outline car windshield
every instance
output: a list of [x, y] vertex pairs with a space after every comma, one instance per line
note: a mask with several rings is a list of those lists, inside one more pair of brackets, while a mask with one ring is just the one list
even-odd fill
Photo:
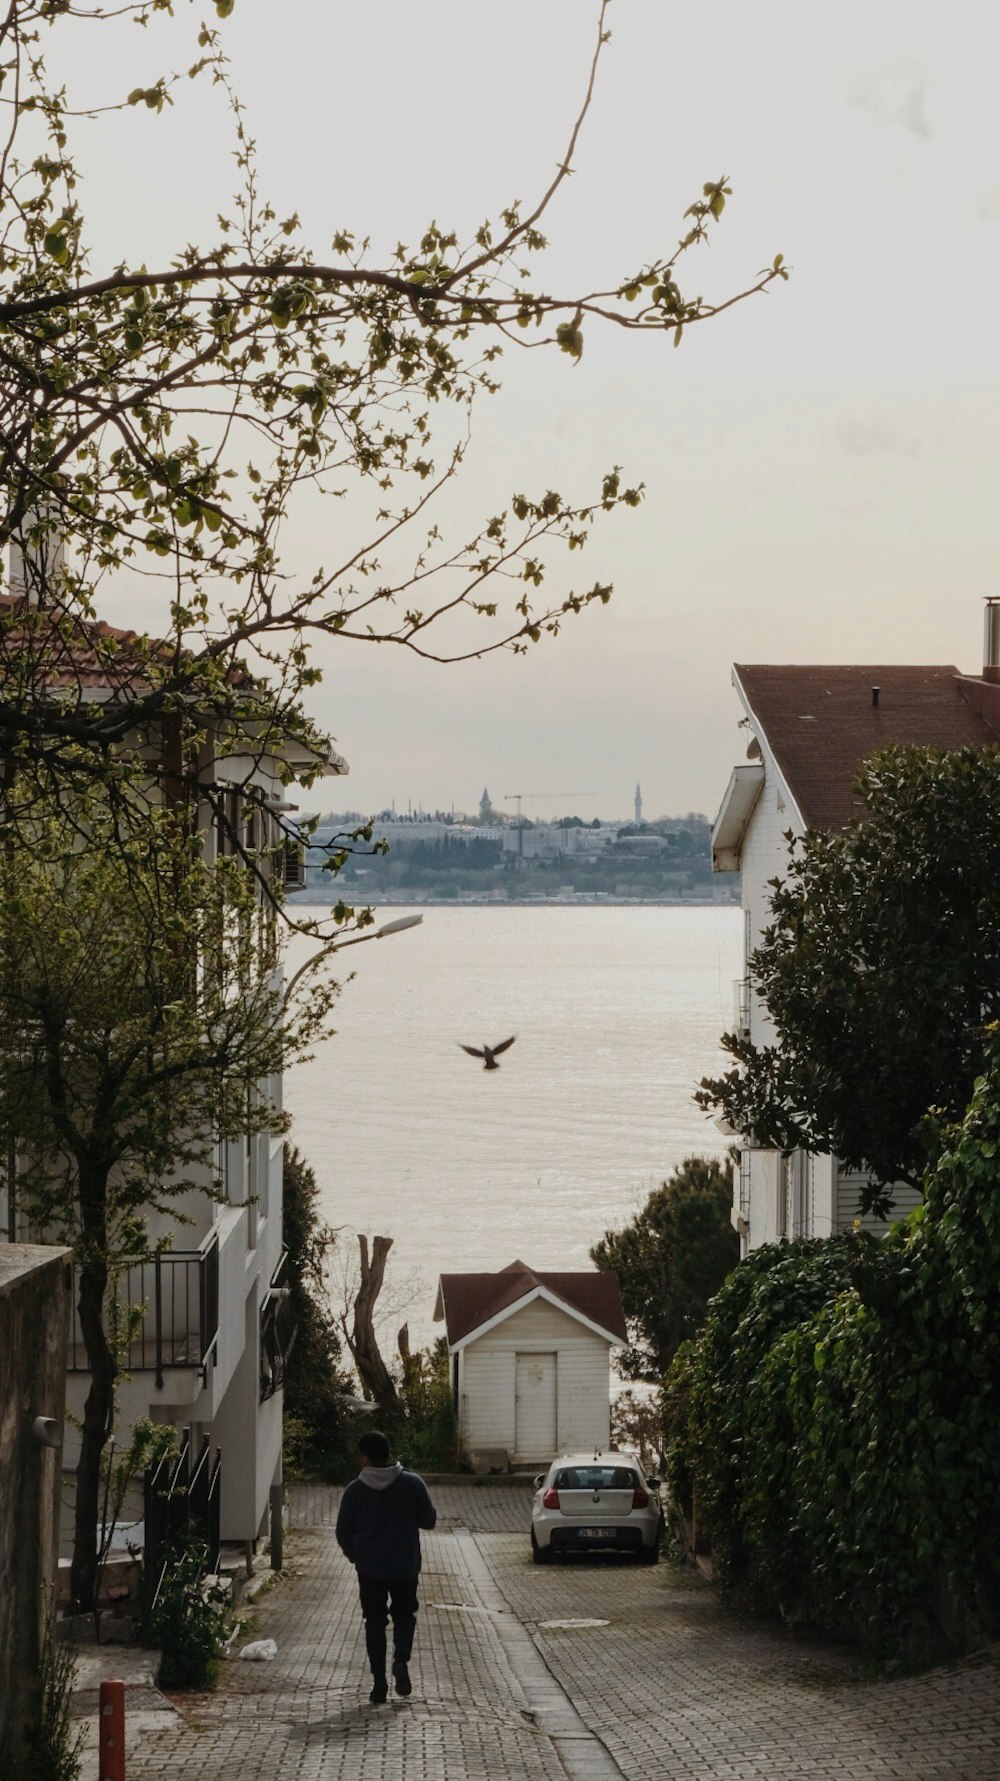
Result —
[[595, 1464], [562, 1468], [557, 1472], [554, 1483], [556, 1489], [569, 1491], [576, 1490], [635, 1490], [640, 1480], [631, 1468], [618, 1466]]

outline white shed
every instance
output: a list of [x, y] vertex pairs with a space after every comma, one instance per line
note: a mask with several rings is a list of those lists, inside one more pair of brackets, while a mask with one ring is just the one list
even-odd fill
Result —
[[434, 1317], [445, 1321], [454, 1396], [463, 1446], [478, 1467], [545, 1464], [558, 1452], [608, 1448], [610, 1436], [610, 1354], [628, 1340], [616, 1273], [596, 1270], [570, 1273], [536, 1272], [519, 1260], [497, 1273], [448, 1274], [440, 1278]]

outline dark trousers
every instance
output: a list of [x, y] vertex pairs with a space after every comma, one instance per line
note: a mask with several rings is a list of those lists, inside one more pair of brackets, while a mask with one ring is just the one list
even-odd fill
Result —
[[390, 1613], [393, 1623], [394, 1663], [407, 1664], [412, 1652], [418, 1606], [417, 1594], [418, 1576], [389, 1580], [370, 1578], [358, 1573], [358, 1579], [361, 1607], [365, 1625], [366, 1650], [373, 1678], [385, 1678], [387, 1653], [386, 1628]]

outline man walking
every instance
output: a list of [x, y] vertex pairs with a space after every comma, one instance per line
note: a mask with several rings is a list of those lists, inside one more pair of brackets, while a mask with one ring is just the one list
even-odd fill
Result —
[[373, 1431], [363, 1434], [357, 1445], [365, 1464], [343, 1493], [336, 1526], [336, 1540], [357, 1572], [366, 1643], [373, 1684], [369, 1698], [373, 1705], [384, 1704], [388, 1697], [386, 1625], [391, 1612], [394, 1639], [393, 1676], [397, 1695], [409, 1696], [412, 1688], [408, 1667], [414, 1638], [417, 1607], [417, 1584], [421, 1561], [419, 1530], [432, 1530], [436, 1523], [436, 1511], [421, 1477], [404, 1469], [400, 1463], [391, 1464], [389, 1442], [384, 1434]]

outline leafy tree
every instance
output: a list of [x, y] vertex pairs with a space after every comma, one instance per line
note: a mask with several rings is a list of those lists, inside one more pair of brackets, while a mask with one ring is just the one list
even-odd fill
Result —
[[608, 1231], [589, 1253], [598, 1267], [618, 1272], [624, 1308], [633, 1338], [620, 1363], [627, 1378], [662, 1379], [679, 1345], [701, 1329], [709, 1302], [739, 1258], [739, 1241], [731, 1222], [732, 1186], [728, 1170], [716, 1160], [689, 1156], [650, 1195], [644, 1208], [620, 1231]]
[[273, 918], [259, 903], [255, 881], [232, 856], [208, 866], [176, 810], [147, 811], [144, 824], [123, 839], [107, 803], [91, 790], [72, 805], [73, 822], [37, 819], [30, 847], [9, 843], [0, 855], [0, 1128], [16, 1159], [16, 1199], [21, 1220], [74, 1248], [78, 1277], [78, 1310], [89, 1370], [77, 1480], [71, 1590], [83, 1610], [94, 1605], [102, 1450], [111, 1431], [118, 1360], [111, 1330], [116, 1276], [128, 1262], [151, 1253], [146, 1221], [156, 1212], [183, 1216], [184, 1193], [216, 1188], [215, 1145], [250, 1132], [282, 1132], [286, 1118], [259, 1086], [307, 1048], [327, 1017], [336, 986], [314, 972], [308, 998], [286, 1006], [277, 977]]
[[938, 1117], [960, 1117], [984, 1057], [984, 1026], [1000, 1013], [1000, 750], [895, 748], [871, 756], [855, 783], [866, 815], [841, 834], [812, 831], [790, 845], [788, 876], [773, 883], [770, 922], [748, 966], [777, 1030], [775, 1042], [759, 1046], [731, 1034], [722, 1040], [736, 1066], [718, 1078], [704, 1080], [697, 1098], [702, 1106], [721, 1111], [732, 1127], [776, 1148], [832, 1152], [853, 1168], [871, 1172], [864, 1205], [883, 1212], [892, 1204], [886, 1185], [900, 1179], [919, 1186]]
[[[434, 501], [461, 470], [471, 406], [496, 388], [500, 355], [514, 346], [549, 346], [578, 364], [589, 327], [614, 326], [680, 342], [684, 331], [787, 275], [780, 255], [741, 290], [713, 303], [680, 288], [684, 262], [723, 214], [731, 186], [711, 180], [685, 214], [680, 238], [594, 289], [551, 295], [532, 270], [555, 199], [569, 176], [606, 42], [608, 0], [597, 5], [597, 38], [583, 104], [556, 172], [534, 204], [509, 206], [465, 240], [434, 220], [381, 266], [365, 241], [340, 228], [326, 244], [307, 240], [297, 215], [279, 216], [260, 188], [251, 129], [231, 82], [218, 26], [200, 25], [190, 67], [150, 77], [98, 108], [87, 85], [97, 39], [137, 22], [147, 60], [159, 15], [173, 14], [174, 0], [10, 0], [0, 19], [0, 79], [10, 110], [0, 171], [0, 350], [3, 360], [0, 544], [18, 549], [17, 587], [45, 608], [44, 620], [16, 605], [0, 623], [0, 754], [62, 788], [67, 778], [120, 773], [122, 743], [192, 704], [231, 728], [232, 752], [245, 752], [248, 726], [298, 736], [307, 750], [323, 750], [301, 700], [320, 675], [309, 645], [317, 637], [389, 644], [437, 660], [463, 660], [501, 647], [521, 651], [612, 590], [607, 584], [559, 585], [550, 596], [553, 547], [578, 553], [598, 516], [642, 497], [614, 466], [583, 502], [550, 489], [515, 493], [466, 537], [447, 542], [432, 519]], [[216, 103], [229, 104], [238, 187], [212, 241], [168, 250], [156, 266], [131, 264], [125, 216], [111, 264], [94, 261], [74, 156], [75, 141], [110, 111], [133, 112], [138, 155], [147, 129], [164, 126], [178, 82], [203, 77]], [[102, 588], [123, 571], [162, 591], [162, 641], [120, 639], [93, 626]], [[282, 526], [301, 498], [338, 501], [339, 551], [323, 563], [282, 563]], [[82, 638], [116, 697], [94, 701], [79, 659]], [[69, 73], [67, 86], [48, 77], [49, 46]], [[214, 0], [219, 22], [232, 14], [235, 0]], [[8, 786], [7, 821], [17, 812]]]
[[326, 1264], [336, 1239], [329, 1225], [322, 1221], [319, 1208], [319, 1189], [314, 1172], [294, 1144], [286, 1143], [283, 1164], [283, 1239], [288, 1251], [289, 1289], [296, 1330], [295, 1341], [285, 1369], [284, 1414], [297, 1425], [313, 1453], [328, 1449], [336, 1442], [341, 1414], [341, 1401], [350, 1384], [341, 1369], [342, 1348], [326, 1282]]

